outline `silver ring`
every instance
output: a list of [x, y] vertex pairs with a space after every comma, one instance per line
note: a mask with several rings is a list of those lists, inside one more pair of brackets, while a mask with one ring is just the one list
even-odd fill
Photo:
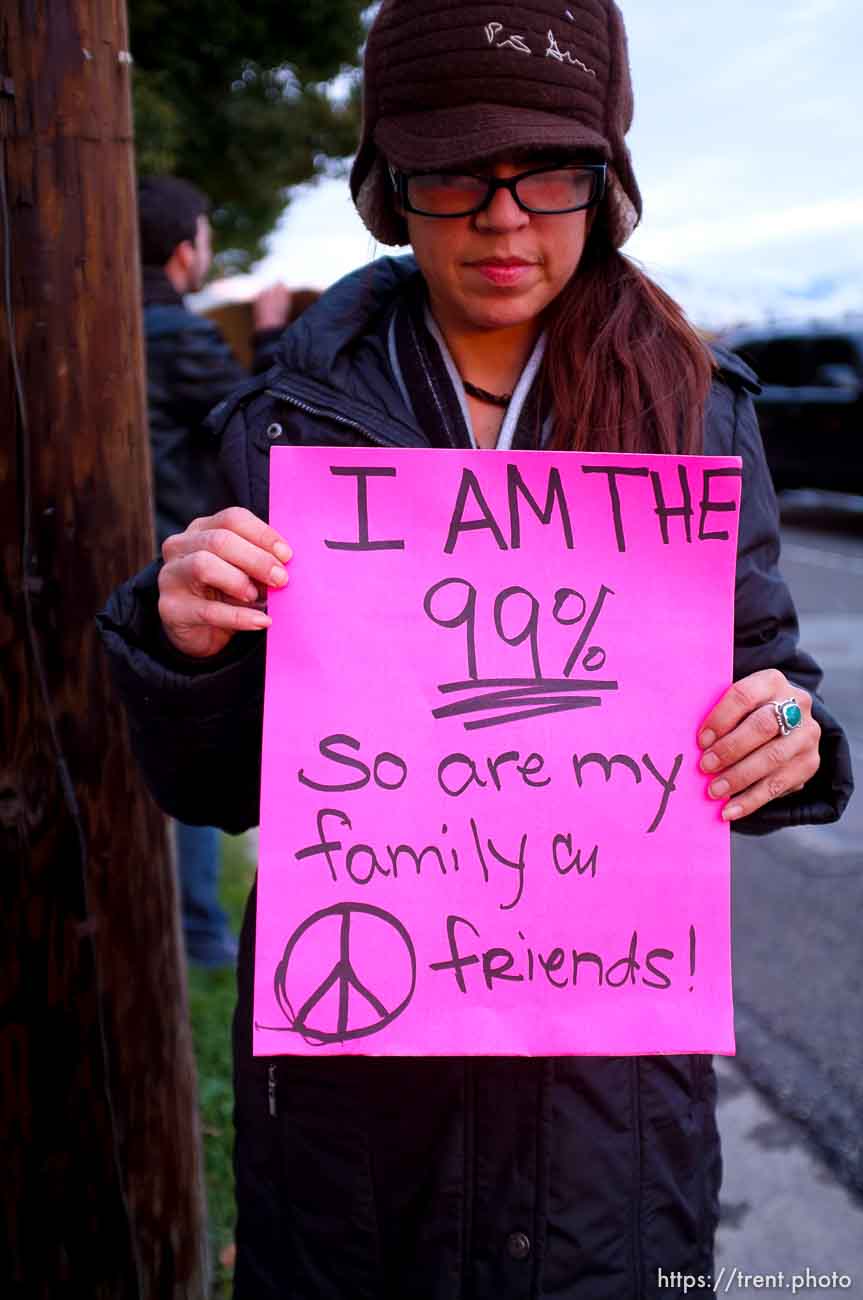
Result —
[[794, 696], [780, 702], [774, 701], [770, 703], [774, 711], [780, 734], [785, 738], [802, 723], [803, 717], [802, 711]]

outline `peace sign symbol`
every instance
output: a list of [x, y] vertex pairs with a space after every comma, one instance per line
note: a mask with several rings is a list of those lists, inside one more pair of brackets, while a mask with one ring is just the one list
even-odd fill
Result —
[[[396, 917], [372, 905], [356, 903], [339, 903], [319, 911], [306, 919], [294, 932], [275, 971], [274, 990], [278, 1005], [291, 1022], [291, 1028], [309, 1042], [317, 1044], [343, 1042], [377, 1033], [393, 1022], [406, 1008], [412, 997], [416, 982], [416, 956], [414, 946], [406, 928]], [[388, 999], [393, 1002], [393, 980], [402, 999], [390, 1009], [358, 976], [351, 958], [351, 928], [357, 917], [370, 918], [360, 923], [364, 935], [360, 944], [354, 938], [354, 947], [361, 946], [366, 954], [385, 952], [389, 984]], [[317, 940], [332, 943], [333, 933], [331, 918], [338, 918], [338, 957], [325, 977], [294, 1012], [288, 986], [303, 988], [306, 964], [301, 948], [308, 952], [309, 941], [317, 949]], [[338, 1001], [334, 1030], [322, 1005], [332, 989], [337, 989]], [[378, 1017], [369, 1022], [369, 1008]]]

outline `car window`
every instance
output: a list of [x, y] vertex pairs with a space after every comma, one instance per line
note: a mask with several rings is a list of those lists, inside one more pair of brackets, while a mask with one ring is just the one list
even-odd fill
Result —
[[735, 351], [754, 369], [762, 384], [769, 386], [794, 387], [809, 386], [814, 387], [835, 386], [841, 382], [838, 376], [843, 375], [853, 384], [854, 373], [863, 381], [863, 351], [855, 339], [840, 335], [831, 336], [812, 335], [808, 336], [791, 336], [743, 341], [735, 346]]
[[744, 360], [752, 366], [762, 383], [767, 385], [798, 386], [812, 382], [810, 376], [813, 372], [807, 341], [789, 338], [778, 338], [744, 345], [739, 351]]
[[849, 366], [858, 371], [860, 364], [856, 349], [849, 340], [839, 337], [814, 339], [812, 343], [813, 366], [816, 371], [822, 366]]

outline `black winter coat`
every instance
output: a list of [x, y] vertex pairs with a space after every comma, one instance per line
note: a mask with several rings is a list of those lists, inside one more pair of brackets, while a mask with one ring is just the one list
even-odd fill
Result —
[[[658, 1284], [658, 1270], [710, 1274], [721, 1166], [715, 1119], [716, 1084], [710, 1057], [499, 1059], [251, 1058], [253, 908], [248, 910], [241, 941], [235, 1039], [238, 1225], [235, 1294], [240, 1300], [631, 1300], [683, 1293]], [[257, 822], [263, 674], [263, 638], [243, 633], [217, 660], [194, 664], [173, 653], [159, 632], [155, 565], [116, 593], [100, 620], [114, 671], [128, 708], [136, 750], [157, 799], [172, 815], [237, 831]], [[266, 514], [269, 446], [276, 442], [427, 446], [391, 379], [385, 325], [393, 300], [416, 270], [410, 258], [384, 261], [336, 286], [285, 335], [283, 365], [222, 403], [211, 422], [237, 502]], [[723, 353], [707, 416], [706, 451], [742, 455], [744, 464], [736, 609], [735, 677], [773, 664], [812, 692], [821, 680], [816, 664], [797, 648], [797, 618], [777, 566], [777, 515], [749, 393], [758, 387], [744, 365]], [[835, 820], [852, 789], [847, 744], [838, 726], [818, 700], [814, 710], [823, 730], [821, 770], [803, 791], [773, 803], [736, 828], [758, 834], [784, 825]]]
[[[212, 321], [187, 309], [160, 267], [143, 268], [144, 308], [143, 314], [147, 369], [147, 392], [157, 540], [159, 548], [167, 536], [182, 531], [196, 517], [212, 513], [230, 503], [230, 492], [218, 468], [218, 447], [202, 426], [211, 409], [249, 377]], [[279, 331], [262, 331], [255, 336], [255, 371], [264, 370], [273, 360]]]

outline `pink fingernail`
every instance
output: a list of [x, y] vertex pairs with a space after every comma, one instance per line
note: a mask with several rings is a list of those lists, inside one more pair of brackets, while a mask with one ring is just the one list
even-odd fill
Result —
[[702, 770], [709, 772], [715, 771], [720, 765], [720, 761], [718, 757], [715, 753], [709, 753], [704, 755], [701, 761]]
[[292, 552], [289, 546], [282, 542], [278, 542], [273, 547], [273, 551], [277, 558], [284, 563], [288, 562], [292, 556]]
[[716, 741], [716, 734], [710, 730], [706, 730], [701, 733], [698, 742], [702, 749], [706, 749]]
[[730, 789], [730, 783], [726, 780], [722, 779], [712, 784], [709, 789], [710, 796], [714, 798], [721, 798], [727, 794]]
[[739, 804], [726, 805], [722, 812], [722, 818], [727, 821], [731, 821], [740, 817], [743, 813], [743, 807]]

